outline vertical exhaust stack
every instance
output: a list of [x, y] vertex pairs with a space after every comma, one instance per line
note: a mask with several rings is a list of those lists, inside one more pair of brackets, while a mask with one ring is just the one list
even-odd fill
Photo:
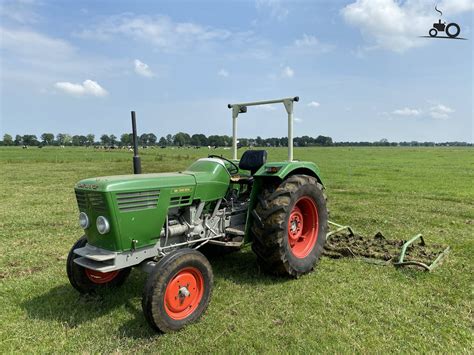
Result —
[[138, 154], [138, 139], [136, 127], [136, 122], [135, 111], [131, 111], [132, 127], [132, 133], [133, 149], [134, 153], [133, 160], [133, 168], [134, 174], [141, 174], [141, 160]]

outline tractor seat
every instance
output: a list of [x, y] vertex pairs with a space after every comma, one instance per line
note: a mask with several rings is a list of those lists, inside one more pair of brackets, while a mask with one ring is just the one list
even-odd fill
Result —
[[267, 152], [264, 150], [246, 150], [242, 156], [239, 163], [239, 168], [243, 170], [248, 170], [252, 174], [249, 176], [242, 176], [238, 175], [234, 176], [231, 180], [238, 183], [243, 184], [251, 184], [253, 181], [253, 176], [260, 168], [262, 166], [266, 163], [267, 156]]

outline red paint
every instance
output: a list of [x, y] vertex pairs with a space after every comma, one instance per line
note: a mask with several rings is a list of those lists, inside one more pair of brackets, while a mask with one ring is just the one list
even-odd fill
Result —
[[305, 196], [300, 198], [295, 204], [290, 214], [288, 221], [288, 241], [293, 255], [298, 258], [305, 258], [310, 253], [317, 241], [319, 228], [317, 207], [314, 201], [310, 198]]
[[85, 271], [86, 275], [89, 279], [91, 281], [94, 283], [99, 284], [103, 284], [107, 283], [111, 281], [118, 275], [119, 271], [119, 270], [108, 272], [103, 273], [95, 270], [87, 269], [86, 267]]
[[[202, 273], [197, 268], [189, 267], [181, 270], [170, 280], [165, 290], [164, 303], [165, 310], [169, 317], [175, 320], [181, 320], [186, 318], [192, 314], [198, 307], [203, 297], [204, 291], [204, 279]], [[190, 293], [186, 296], [186, 290]]]

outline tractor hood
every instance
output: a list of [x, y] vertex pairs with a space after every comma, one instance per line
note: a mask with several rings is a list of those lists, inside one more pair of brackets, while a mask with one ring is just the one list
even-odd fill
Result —
[[177, 172], [175, 173], [162, 173], [126, 175], [109, 176], [85, 179], [78, 182], [75, 187], [77, 189], [89, 190], [101, 192], [115, 192], [152, 189], [161, 188], [186, 186], [195, 185], [195, 177], [190, 173]]

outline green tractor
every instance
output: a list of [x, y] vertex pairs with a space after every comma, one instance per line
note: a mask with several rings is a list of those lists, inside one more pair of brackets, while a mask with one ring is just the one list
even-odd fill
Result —
[[[82, 293], [92, 293], [102, 288], [118, 287], [126, 281], [132, 267], [139, 267], [149, 274], [143, 291], [142, 306], [146, 321], [155, 329], [162, 332], [175, 331], [199, 319], [209, 304], [213, 286], [213, 273], [210, 263], [200, 250], [225, 252], [237, 249], [250, 242], [260, 267], [267, 272], [294, 278], [312, 271], [323, 251], [328, 227], [328, 215], [323, 186], [317, 166], [313, 162], [293, 161], [293, 106], [299, 99], [294, 97], [275, 100], [234, 104], [227, 106], [232, 109], [233, 125], [233, 159], [212, 155], [195, 161], [183, 172], [142, 174], [138, 155], [134, 111], [132, 117], [134, 144], [134, 175], [107, 176], [82, 180], [75, 185], [75, 192], [79, 209], [79, 223], [85, 234], [73, 246], [67, 258], [67, 275], [73, 287]], [[247, 111], [248, 106], [283, 103], [288, 115], [288, 160], [283, 162], [266, 162], [266, 150], [248, 150], [237, 160], [237, 116]]]

